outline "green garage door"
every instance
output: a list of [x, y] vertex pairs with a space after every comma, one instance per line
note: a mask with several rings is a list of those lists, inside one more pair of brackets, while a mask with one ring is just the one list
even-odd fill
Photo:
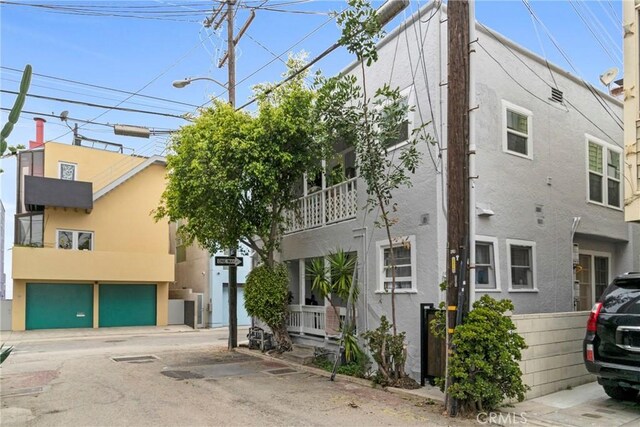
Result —
[[119, 284], [99, 284], [99, 327], [156, 325], [156, 284], [135, 285]]
[[53, 284], [27, 283], [26, 290], [26, 329], [81, 328], [93, 328], [93, 284]]

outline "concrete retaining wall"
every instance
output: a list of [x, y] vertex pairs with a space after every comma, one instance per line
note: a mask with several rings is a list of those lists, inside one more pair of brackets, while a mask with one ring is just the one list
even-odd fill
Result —
[[520, 366], [523, 373], [523, 381], [532, 388], [526, 395], [529, 399], [584, 384], [595, 380], [595, 376], [588, 373], [583, 363], [582, 344], [589, 312], [569, 312], [561, 313], [513, 315], [512, 319], [529, 347], [523, 351]]
[[170, 299], [168, 302], [168, 325], [184, 325], [184, 300], [180, 299]]

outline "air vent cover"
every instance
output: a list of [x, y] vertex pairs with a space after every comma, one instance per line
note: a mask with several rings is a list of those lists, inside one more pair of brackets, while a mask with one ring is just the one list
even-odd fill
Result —
[[555, 102], [562, 103], [563, 101], [563, 92], [556, 88], [551, 87], [551, 100]]

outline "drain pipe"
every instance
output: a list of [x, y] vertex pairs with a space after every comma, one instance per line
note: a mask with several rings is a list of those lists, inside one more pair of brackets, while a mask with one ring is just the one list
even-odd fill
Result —
[[[573, 265], [573, 245], [574, 237], [582, 217], [574, 217], [571, 229], [570, 247], [571, 259]], [[574, 266], [572, 265], [572, 272], [573, 280], [571, 284], [571, 290], [572, 300], [571, 304], [576, 312], [579, 305], [577, 305], [575, 284], [576, 278], [576, 274]]]
[[476, 277], [475, 271], [476, 263], [476, 252], [475, 248], [476, 236], [476, 196], [475, 183], [477, 178], [476, 173], [476, 115], [478, 107], [476, 103], [475, 76], [475, 45], [477, 41], [475, 14], [475, 0], [469, 0], [469, 51], [468, 55], [469, 65], [469, 144], [468, 162], [469, 180], [469, 228], [469, 246], [468, 250], [469, 262], [469, 311], [471, 309], [476, 297], [475, 293]]

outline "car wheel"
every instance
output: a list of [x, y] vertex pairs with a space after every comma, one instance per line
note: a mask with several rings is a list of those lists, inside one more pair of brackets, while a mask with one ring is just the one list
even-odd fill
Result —
[[637, 395], [638, 395], [638, 391], [634, 389], [621, 387], [617, 386], [610, 386], [604, 385], [603, 387], [606, 394], [612, 398], [618, 400], [634, 400]]

